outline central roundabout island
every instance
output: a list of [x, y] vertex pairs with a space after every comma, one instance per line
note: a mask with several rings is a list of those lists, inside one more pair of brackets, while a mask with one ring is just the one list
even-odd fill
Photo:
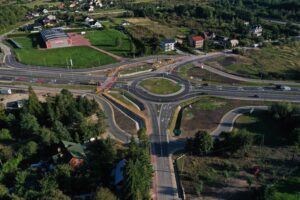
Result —
[[168, 78], [158, 77], [151, 77], [153, 78], [148, 78], [144, 80], [142, 80], [139, 84], [139, 86], [148, 92], [155, 95], [171, 95], [177, 93], [181, 90], [183, 89], [183, 85], [182, 85], [177, 82], [173, 80]]
[[180, 100], [182, 98], [188, 94], [189, 90], [189, 82], [175, 75], [169, 74], [157, 74], [150, 77], [141, 77], [136, 80], [131, 84], [130, 88], [131, 92], [142, 99], [153, 102], [172, 102]]

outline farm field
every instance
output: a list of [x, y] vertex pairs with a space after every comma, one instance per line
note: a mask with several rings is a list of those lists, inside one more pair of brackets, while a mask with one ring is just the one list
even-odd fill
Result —
[[85, 68], [89, 68], [109, 64], [117, 62], [115, 59], [107, 55], [97, 51], [89, 47], [84, 46], [63, 48], [51, 49], [38, 49], [30, 37], [17, 37], [12, 39], [21, 45], [22, 49], [14, 48], [14, 51], [19, 62], [30, 65], [42, 66], [57, 67], [67, 68], [70, 64], [70, 59], [72, 59], [73, 67], [74, 69]]
[[163, 78], [150, 78], [141, 82], [140, 85], [141, 86], [152, 93], [165, 95], [170, 94], [177, 92], [181, 89], [181, 86], [179, 84], [167, 79]]
[[132, 52], [131, 51], [132, 45], [134, 45], [128, 35], [125, 34], [117, 30], [113, 29], [106, 29], [102, 30], [88, 31], [85, 36], [86, 38], [90, 40], [91, 44], [100, 48], [108, 51], [114, 54], [124, 56], [128, 56], [128, 54]]
[[300, 61], [299, 57], [300, 47], [300, 42], [298, 42], [293, 45], [286, 45], [265, 47], [261, 49], [255, 50], [247, 50], [244, 56], [227, 56], [207, 61], [206, 64], [234, 74], [245, 76], [253, 78], [271, 79], [294, 80], [300, 80]]

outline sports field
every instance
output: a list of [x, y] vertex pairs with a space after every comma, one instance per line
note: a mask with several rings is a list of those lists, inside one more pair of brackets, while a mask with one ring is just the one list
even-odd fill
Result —
[[100, 30], [90, 31], [86, 33], [85, 38], [89, 39], [92, 45], [93, 45], [117, 55], [126, 56], [130, 53], [131, 53], [132, 48], [135, 48], [131, 46], [134, 45], [128, 35], [124, 34], [124, 33], [114, 29], [103, 29], [105, 30]]
[[12, 39], [17, 42], [22, 48], [21, 49], [15, 48], [14, 51], [16, 55], [18, 61], [25, 64], [38, 66], [59, 67], [66, 68], [70, 67], [72, 61], [72, 68], [74, 69], [85, 68], [89, 68], [109, 64], [117, 62], [115, 59], [107, 55], [97, 51], [91, 48], [86, 46], [70, 47], [66, 48], [48, 49], [38, 49], [34, 42], [32, 38], [28, 37], [17, 37]]

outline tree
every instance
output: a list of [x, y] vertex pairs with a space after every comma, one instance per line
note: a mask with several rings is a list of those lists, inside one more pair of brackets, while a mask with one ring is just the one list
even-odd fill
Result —
[[300, 148], [300, 128], [295, 128], [292, 133], [292, 140], [294, 145], [298, 145]]
[[72, 139], [68, 131], [60, 121], [55, 121], [53, 125], [52, 130], [55, 134], [56, 137], [60, 140], [64, 140], [71, 141]]
[[21, 117], [20, 126], [22, 131], [27, 134], [38, 134], [40, 127], [39, 122], [38, 124], [37, 118], [33, 115], [29, 113], [24, 113], [26, 114], [22, 114]]
[[206, 53], [209, 51], [208, 42], [207, 40], [204, 40], [203, 47], [203, 51]]
[[6, 186], [2, 184], [0, 184], [0, 198], [4, 198], [8, 193], [8, 190]]
[[28, 141], [30, 142], [26, 143], [27, 144], [23, 146], [19, 149], [19, 153], [20, 153], [25, 157], [29, 157], [33, 155], [37, 152], [38, 148], [38, 144], [37, 143], [33, 141]]
[[101, 188], [97, 188], [95, 198], [94, 200], [117, 200], [116, 196], [107, 188], [99, 187]]
[[13, 139], [11, 135], [9, 130], [7, 129], [1, 129], [0, 132], [0, 141], [11, 141]]
[[28, 89], [29, 95], [28, 102], [27, 100], [24, 106], [24, 109], [27, 114], [27, 112], [37, 117], [41, 117], [43, 110], [42, 106], [37, 97], [35, 92], [34, 91], [31, 86]]
[[202, 131], [198, 131], [200, 132], [197, 132], [194, 138], [190, 139], [188, 139], [186, 146], [186, 150], [196, 155], [204, 155], [208, 153], [213, 147], [213, 140], [211, 136], [206, 132]]

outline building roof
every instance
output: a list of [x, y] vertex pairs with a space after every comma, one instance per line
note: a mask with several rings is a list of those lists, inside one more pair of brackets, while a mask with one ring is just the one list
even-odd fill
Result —
[[114, 184], [117, 185], [121, 182], [122, 182], [124, 178], [123, 174], [125, 165], [126, 165], [126, 160], [124, 159], [118, 162], [114, 171], [114, 175], [115, 181], [114, 179]]
[[169, 43], [176, 43], [176, 40], [174, 39], [166, 39], [161, 41], [163, 42], [161, 43], [166, 43], [164, 44]]
[[205, 39], [201, 36], [192, 36], [192, 40], [195, 41], [200, 41]]
[[56, 29], [45, 29], [40, 32], [40, 33], [44, 41], [46, 41], [59, 38], [69, 38], [69, 36], [67, 34], [60, 30]]
[[83, 148], [81, 144], [65, 141], [62, 141], [62, 142], [64, 146], [73, 157], [80, 159], [85, 159], [87, 158]]

